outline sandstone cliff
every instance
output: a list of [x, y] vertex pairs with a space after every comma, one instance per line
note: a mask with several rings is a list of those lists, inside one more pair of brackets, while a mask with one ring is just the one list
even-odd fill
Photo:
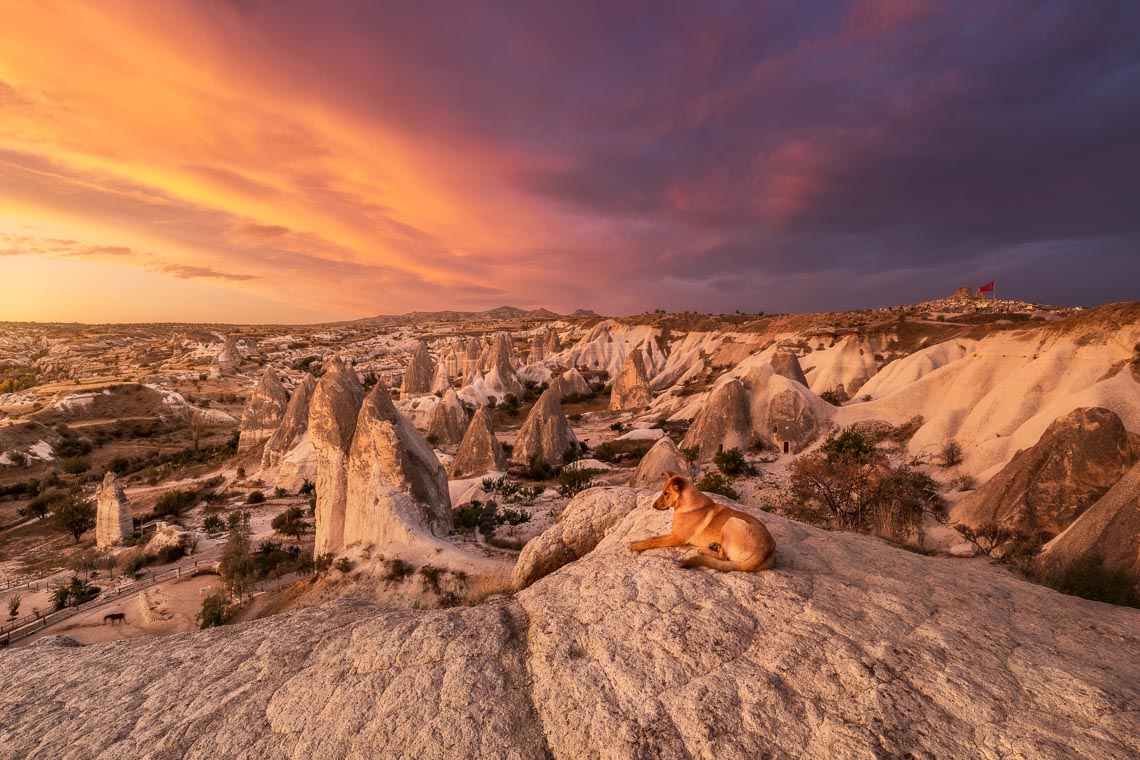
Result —
[[317, 384], [310, 403], [309, 424], [310, 439], [317, 465], [316, 495], [317, 503], [315, 526], [315, 553], [337, 552], [344, 544], [344, 522], [348, 482], [347, 475], [348, 454], [365, 394], [354, 369], [347, 367], [338, 356], [328, 362], [325, 374]]
[[256, 449], [272, 436], [281, 423], [289, 403], [290, 396], [271, 367], [267, 366], [243, 412], [240, 425], [238, 452], [242, 453]]

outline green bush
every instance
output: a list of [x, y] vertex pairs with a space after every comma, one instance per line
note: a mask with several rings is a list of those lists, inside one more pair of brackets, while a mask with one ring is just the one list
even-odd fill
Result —
[[201, 610], [198, 615], [199, 629], [222, 626], [229, 622], [234, 612], [225, 594], [220, 592], [209, 595], [203, 602]]
[[1111, 570], [1105, 567], [1103, 557], [1095, 554], [1087, 554], [1066, 565], [1046, 567], [1036, 573], [1038, 579], [1062, 593], [1111, 604], [1135, 607], [1140, 607], [1140, 596], [1131, 578], [1125, 573]]
[[469, 534], [473, 532], [477, 526], [479, 518], [482, 513], [482, 505], [478, 502], [473, 502], [453, 510], [453, 524], [458, 532], [464, 534]]
[[90, 459], [84, 456], [73, 456], [63, 459], [60, 463], [61, 469], [66, 473], [75, 475], [83, 473], [87, 471], [91, 468], [91, 463]]
[[219, 533], [226, 529], [225, 521], [219, 515], [209, 515], [203, 520], [202, 527], [202, 531], [208, 534]]
[[248, 496], [246, 500], [248, 504], [260, 504], [265, 502], [266, 498], [263, 492], [259, 491], [252, 491]]
[[718, 453], [714, 456], [714, 462], [720, 471], [730, 477], [745, 475], [757, 475], [757, 470], [745, 457], [741, 449], [735, 447]]
[[733, 487], [731, 483], [724, 475], [714, 472], [708, 472], [696, 484], [697, 488], [702, 492], [715, 493], [726, 497], [735, 500], [739, 499], [739, 494]]
[[563, 470], [558, 476], [558, 492], [562, 497], [570, 498], [583, 491], [593, 487], [592, 476], [598, 470], [584, 469], [574, 469], [572, 470]]
[[178, 517], [186, 510], [194, 506], [200, 496], [197, 491], [179, 489], [164, 493], [156, 502], [153, 510], [155, 517]]

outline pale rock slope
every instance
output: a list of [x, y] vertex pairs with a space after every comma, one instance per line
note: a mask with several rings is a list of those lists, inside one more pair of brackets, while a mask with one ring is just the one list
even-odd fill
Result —
[[242, 453], [256, 449], [265, 443], [278, 428], [284, 416], [290, 400], [289, 394], [271, 367], [266, 367], [242, 415], [239, 431], [238, 452]]
[[926, 557], [896, 549], [875, 538], [829, 532], [762, 514], [779, 547], [774, 569], [759, 574], [680, 570], [678, 548], [629, 553], [628, 542], [667, 531], [672, 515], [654, 511], [627, 489], [613, 489], [611, 501], [589, 508], [609, 528], [580, 527], [594, 536], [571, 553], [587, 552], [512, 596], [477, 606], [432, 611], [384, 608], [344, 601], [202, 632], [73, 648], [59, 637], [0, 654], [5, 672], [0, 694], [7, 711], [0, 729], [1, 758], [229, 757], [542, 758], [979, 757], [1132, 759], [1140, 752], [1140, 612], [1060, 595], [974, 561]]
[[834, 422], [841, 427], [863, 420], [881, 420], [897, 425], [919, 415], [926, 421], [908, 444], [911, 454], [937, 453], [948, 440], [957, 440], [966, 457], [959, 471], [986, 480], [1019, 450], [1033, 446], [1053, 421], [1079, 407], [1103, 407], [1116, 413], [1131, 432], [1140, 432], [1140, 384], [1126, 365], [1134, 356], [1134, 344], [1140, 340], [1140, 325], [1125, 325], [1110, 336], [1082, 334], [1076, 327], [1068, 333], [1043, 329], [1003, 333], [976, 340], [958, 340], [928, 348], [892, 363], [860, 389], [860, 395], [871, 395], [872, 401], [846, 404], [836, 411]]
[[853, 398], [866, 382], [878, 372], [878, 365], [874, 355], [886, 350], [885, 337], [876, 335], [872, 337], [851, 335], [841, 339], [833, 346], [807, 354], [800, 362], [808, 380], [807, 386], [817, 394], [827, 391], [835, 391]]
[[361, 543], [381, 547], [417, 547], [451, 531], [452, 514], [446, 474], [423, 435], [393, 405], [387, 388], [379, 381], [364, 400], [358, 417], [347, 460], [347, 485], [343, 541], [345, 546]]
[[313, 452], [309, 432], [309, 410], [313, 392], [317, 384], [317, 379], [307, 372], [295, 388], [280, 424], [266, 442], [262, 454], [262, 478], [273, 485], [295, 491], [307, 480], [315, 482], [316, 474], [316, 462]]
[[549, 387], [554, 391], [560, 400], [574, 393], [584, 397], [590, 394], [591, 388], [583, 376], [576, 367], [572, 367], [552, 380]]

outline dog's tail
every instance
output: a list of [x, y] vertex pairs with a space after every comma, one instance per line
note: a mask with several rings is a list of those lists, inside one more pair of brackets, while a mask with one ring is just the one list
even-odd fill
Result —
[[771, 547], [767, 551], [753, 555], [741, 561], [722, 560], [718, 558], [702, 554], [696, 554], [683, 560], [681, 564], [684, 568], [706, 567], [721, 571], [737, 571], [752, 572], [769, 569], [773, 563], [775, 554], [775, 548]]

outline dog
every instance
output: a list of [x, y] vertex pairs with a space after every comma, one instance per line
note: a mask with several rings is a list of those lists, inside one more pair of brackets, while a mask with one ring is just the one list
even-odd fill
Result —
[[674, 472], [666, 471], [661, 474], [666, 478], [662, 491], [652, 506], [658, 510], [674, 509], [671, 533], [631, 543], [629, 549], [636, 552], [653, 548], [695, 546], [698, 553], [680, 562], [683, 568], [707, 567], [722, 571], [740, 571], [753, 572], [771, 568], [777, 548], [774, 539], [761, 521], [749, 514], [718, 504], [695, 487], [691, 480]]

